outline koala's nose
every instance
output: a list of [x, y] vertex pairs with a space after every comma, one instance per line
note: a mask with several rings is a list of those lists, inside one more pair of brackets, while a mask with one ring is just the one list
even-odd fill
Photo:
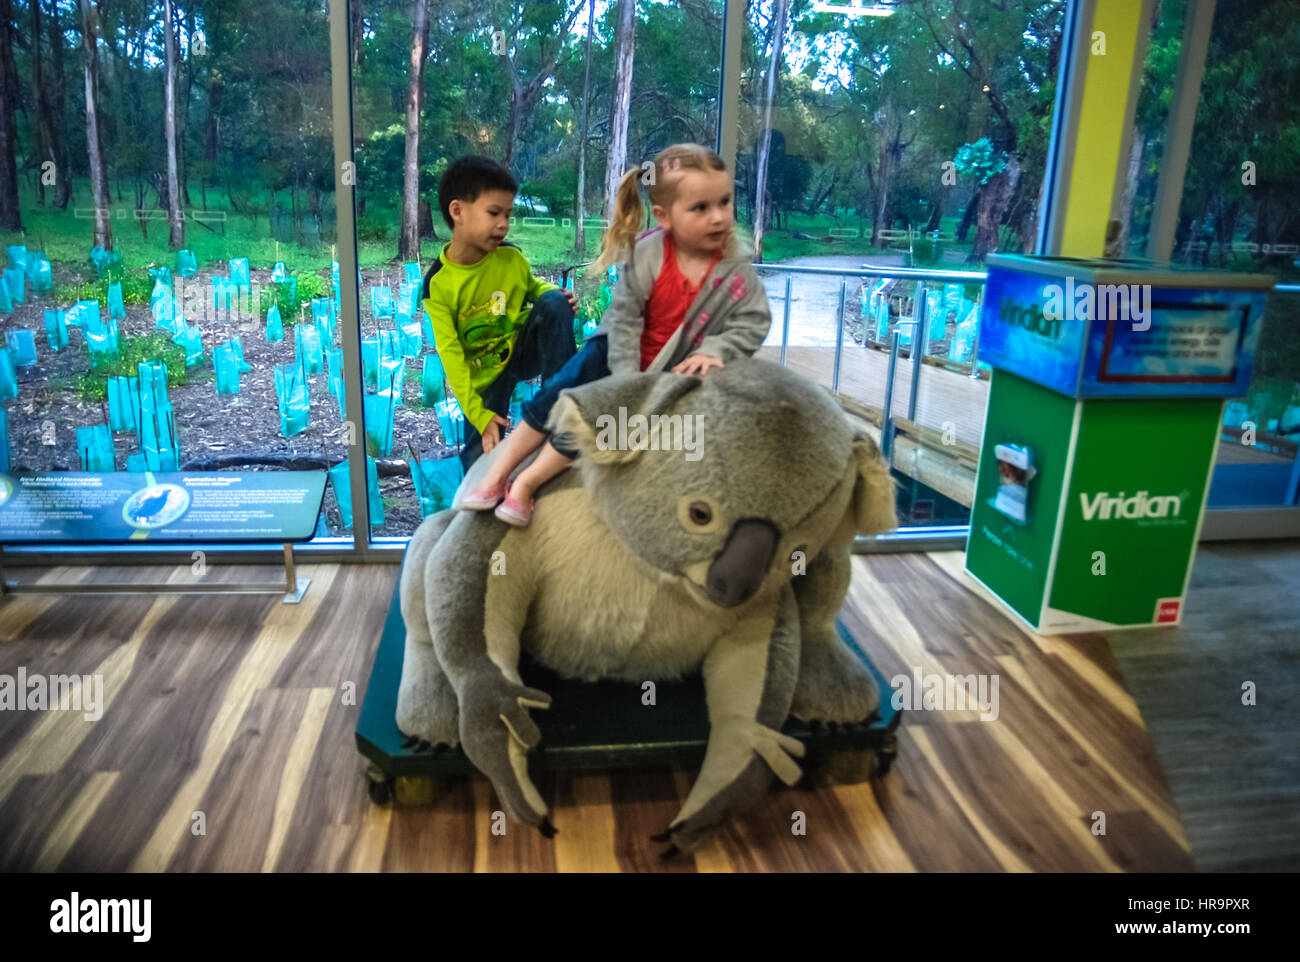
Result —
[[706, 576], [706, 590], [710, 600], [723, 607], [733, 607], [750, 599], [758, 590], [767, 572], [778, 540], [778, 531], [769, 521], [747, 518], [734, 525], [722, 550], [711, 563]]

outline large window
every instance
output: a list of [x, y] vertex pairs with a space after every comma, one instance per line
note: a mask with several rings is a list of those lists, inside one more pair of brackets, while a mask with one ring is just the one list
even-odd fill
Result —
[[[337, 306], [331, 268], [335, 231], [328, 27], [324, 8], [280, 3], [264, 9], [266, 29], [221, 3], [147, 3], [133, 7], [85, 1], [25, 0], [12, 6], [20, 43], [11, 46], [11, 30], [0, 32], [6, 66], [4, 113], [15, 137], [4, 162], [16, 174], [17, 204], [3, 210], [8, 286], [0, 311], [6, 350], [0, 361], [0, 396], [7, 433], [7, 470], [14, 473], [74, 471], [270, 470], [326, 466], [344, 456], [338, 403], [329, 388], [329, 363], [338, 364]], [[342, 533], [333, 501], [320, 532]]]

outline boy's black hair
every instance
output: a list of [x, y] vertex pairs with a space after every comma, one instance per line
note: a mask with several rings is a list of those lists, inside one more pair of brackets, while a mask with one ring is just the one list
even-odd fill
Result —
[[451, 200], [459, 200], [472, 204], [484, 191], [500, 189], [516, 194], [519, 186], [507, 169], [490, 158], [479, 155], [469, 155], [457, 159], [448, 166], [440, 181], [438, 191], [439, 204], [443, 217], [449, 228], [455, 228], [449, 210]]

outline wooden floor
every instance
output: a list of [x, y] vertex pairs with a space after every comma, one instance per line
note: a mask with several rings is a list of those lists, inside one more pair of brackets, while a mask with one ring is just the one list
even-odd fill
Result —
[[[691, 857], [662, 864], [650, 835], [663, 830], [683, 802], [692, 771], [548, 776], [539, 784], [559, 833], [553, 842], [511, 824], [505, 838], [490, 835], [493, 789], [481, 776], [460, 780], [430, 809], [391, 809], [370, 803], [352, 734], [397, 568], [389, 566], [303, 566], [313, 584], [299, 607], [253, 597], [17, 597], [0, 606], [0, 673], [103, 673], [106, 708], [97, 723], [72, 712], [0, 711], [0, 869], [80, 871], [589, 871], [1185, 871], [1194, 867], [1181, 819], [1144, 722], [1103, 636], [1043, 637], [1023, 631], [963, 582], [960, 553], [858, 556], [844, 619], [883, 673], [990, 673], [999, 678], [999, 718], [983, 723], [973, 711], [906, 713], [894, 769], [876, 783], [774, 789], [765, 802]], [[56, 569], [42, 580], [160, 580], [168, 571]], [[212, 566], [207, 577], [243, 581], [274, 570]], [[790, 833], [795, 811], [806, 815], [807, 835]], [[1094, 813], [1105, 813], [1105, 835], [1093, 834]]]

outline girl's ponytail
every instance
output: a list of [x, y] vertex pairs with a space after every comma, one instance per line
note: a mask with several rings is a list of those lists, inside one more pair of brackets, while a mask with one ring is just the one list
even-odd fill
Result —
[[636, 237], [641, 231], [645, 216], [644, 207], [638, 190], [638, 180], [642, 173], [641, 168], [633, 168], [625, 173], [619, 183], [612, 222], [604, 236], [600, 253], [597, 259], [591, 266], [592, 273], [600, 273], [631, 250]]

